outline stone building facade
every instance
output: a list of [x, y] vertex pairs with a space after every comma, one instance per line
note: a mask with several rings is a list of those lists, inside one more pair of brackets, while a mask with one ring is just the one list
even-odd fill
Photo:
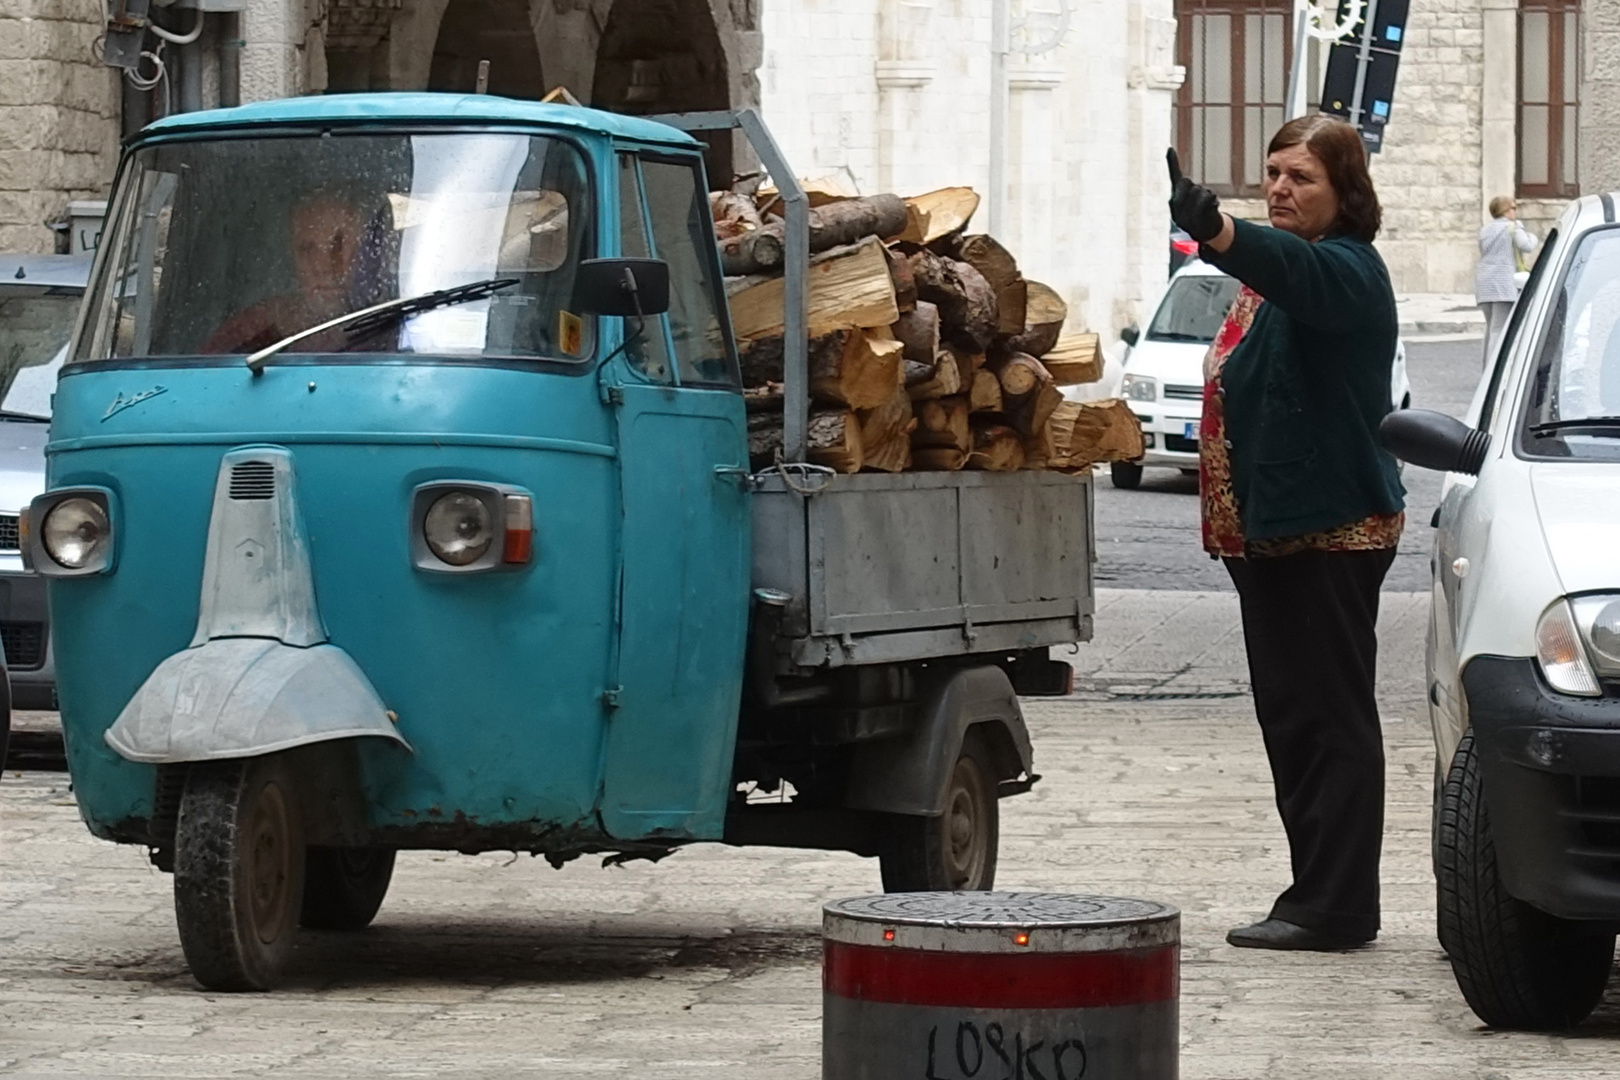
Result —
[[95, 48], [106, 18], [102, 0], [0, 0], [0, 250], [27, 253], [50, 252], [56, 240], [45, 222], [62, 218], [70, 200], [103, 198], [117, 159], [119, 102], [117, 76], [97, 61]]

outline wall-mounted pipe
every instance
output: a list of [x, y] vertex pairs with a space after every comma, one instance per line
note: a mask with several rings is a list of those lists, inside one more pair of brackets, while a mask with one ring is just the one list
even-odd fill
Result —
[[241, 36], [241, 14], [234, 12], [219, 15], [218, 33], [219, 37], [218, 53], [219, 71], [219, 106], [224, 107], [235, 107], [241, 103], [241, 53], [245, 44]]

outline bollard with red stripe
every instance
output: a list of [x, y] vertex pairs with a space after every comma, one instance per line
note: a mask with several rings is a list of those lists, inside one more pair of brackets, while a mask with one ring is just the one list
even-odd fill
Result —
[[985, 892], [894, 894], [835, 901], [824, 908], [823, 1080], [1175, 1080], [1178, 1067], [1179, 912], [1174, 907], [1141, 900], [1047, 893]]

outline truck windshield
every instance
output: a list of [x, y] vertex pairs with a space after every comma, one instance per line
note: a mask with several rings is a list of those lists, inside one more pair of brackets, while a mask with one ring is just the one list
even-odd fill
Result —
[[1213, 341], [1238, 290], [1239, 284], [1235, 279], [1222, 275], [1184, 275], [1173, 280], [1155, 315], [1146, 335], [1149, 340], [1202, 343], [1207, 344]]
[[281, 355], [359, 351], [469, 358], [495, 356], [582, 362], [591, 355], [591, 320], [570, 310], [575, 269], [590, 253], [592, 212], [585, 159], [570, 143], [545, 137], [500, 132], [231, 138], [161, 144], [138, 151], [128, 165], [102, 244], [108, 250], [91, 291], [91, 313], [73, 359], [233, 356], [252, 352], [310, 326], [371, 305], [497, 277], [518, 282], [487, 299], [426, 312], [355, 335], [339, 328], [300, 342]]
[[1530, 380], [1519, 446], [1527, 456], [1620, 461], [1620, 228], [1592, 231], [1582, 239], [1556, 292]]

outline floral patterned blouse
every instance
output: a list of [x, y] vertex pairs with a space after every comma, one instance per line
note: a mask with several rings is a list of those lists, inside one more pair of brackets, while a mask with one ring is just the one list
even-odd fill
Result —
[[1224, 404], [1220, 387], [1220, 373], [1228, 356], [1240, 344], [1264, 298], [1245, 285], [1241, 287], [1206, 357], [1204, 395], [1199, 434], [1203, 545], [1212, 556], [1235, 558], [1284, 556], [1307, 550], [1334, 551], [1380, 550], [1396, 547], [1404, 526], [1404, 512], [1379, 515], [1307, 535], [1246, 542], [1239, 505], [1232, 486], [1230, 464], [1225, 445]]

